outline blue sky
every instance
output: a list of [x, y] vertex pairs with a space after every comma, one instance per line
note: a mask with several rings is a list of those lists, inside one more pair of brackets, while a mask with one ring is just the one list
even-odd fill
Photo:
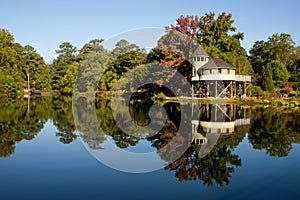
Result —
[[0, 28], [8, 29], [15, 36], [15, 41], [24, 45], [29, 44], [33, 46], [45, 59], [48, 62], [55, 58], [55, 51], [62, 42], [69, 41], [78, 48], [81, 48], [83, 44], [94, 38], [102, 38], [107, 39], [122, 32], [134, 29], [146, 27], [158, 27], [163, 28], [167, 25], [174, 24], [176, 19], [181, 15], [196, 15], [201, 16], [208, 12], [212, 11], [218, 14], [224, 11], [233, 14], [234, 24], [237, 28], [237, 31], [244, 32], [245, 38], [241, 45], [248, 51], [257, 40], [265, 40], [274, 33], [289, 33], [297, 45], [300, 45], [300, 11], [300, 0], [207, 0], [149, 0], [145, 1], [141, 0], [111, 0], [107, 1], [95, 0], [43, 0], [28, 0], [24, 1], [20, 0], [0, 0]]

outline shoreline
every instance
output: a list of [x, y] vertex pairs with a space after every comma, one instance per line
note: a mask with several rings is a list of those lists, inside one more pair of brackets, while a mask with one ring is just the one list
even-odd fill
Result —
[[183, 97], [176, 98], [174, 97], [165, 97], [167, 98], [159, 99], [154, 99], [154, 101], [158, 101], [163, 102], [163, 101], [170, 102], [179, 102], [179, 101], [194, 103], [210, 103], [215, 104], [213, 103], [228, 104], [247, 105], [251, 106], [252, 105], [270, 106], [289, 107], [300, 107], [300, 98], [293, 98], [277, 99], [249, 97], [244, 98], [240, 99], [236, 98], [203, 98]]
[[[198, 103], [213, 103], [211, 104], [217, 103], [224, 104], [251, 105], [273, 106], [286, 107], [300, 107], [300, 97], [277, 98], [271, 97], [272, 98], [253, 97], [233, 98], [218, 98], [210, 97], [206, 98], [194, 97], [188, 97], [184, 96], [178, 97], [157, 96], [153, 96], [145, 99], [139, 98], [132, 98], [131, 101], [138, 101], [151, 100], [158, 103], [162, 104], [165, 102], [175, 102]], [[77, 93], [74, 95], [85, 96], [89, 96], [94, 95], [97, 100], [105, 99], [109, 99], [112, 95], [116, 95], [109, 92], [101, 92], [93, 92]], [[75, 94], [65, 95], [57, 94], [50, 92], [44, 92], [40, 95], [30, 95], [30, 97], [58, 97], [69, 96], [71, 97]], [[118, 98], [123, 98], [124, 93], [117, 93]], [[27, 94], [16, 97], [19, 98], [28, 98]], [[6, 98], [9, 96], [4, 95], [0, 95], [0, 98]]]

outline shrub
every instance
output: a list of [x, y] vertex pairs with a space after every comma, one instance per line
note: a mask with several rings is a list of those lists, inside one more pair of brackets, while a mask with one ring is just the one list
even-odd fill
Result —
[[289, 93], [289, 97], [298, 97], [298, 92], [296, 91], [292, 91]]

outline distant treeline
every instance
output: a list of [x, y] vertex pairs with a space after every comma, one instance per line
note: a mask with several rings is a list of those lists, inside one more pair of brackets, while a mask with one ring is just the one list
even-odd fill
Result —
[[170, 32], [178, 32], [189, 37], [194, 43], [202, 45], [203, 47], [211, 57], [219, 57], [226, 61], [236, 68], [237, 74], [248, 74], [252, 76], [253, 83], [252, 92], [254, 95], [264, 91], [275, 91], [278, 87], [287, 94], [293, 93], [299, 87], [300, 77], [300, 47], [295, 45], [290, 34], [282, 33], [276, 33], [269, 37], [267, 41], [256, 41], [250, 50], [248, 56], [245, 49], [240, 45], [244, 37], [244, 33], [236, 32], [236, 27], [233, 26], [234, 21], [231, 14], [223, 13], [216, 17], [214, 13], [206, 13], [203, 17], [193, 16], [181, 16], [176, 21], [176, 25], [166, 26], [166, 34], [158, 42], [156, 47], [147, 52], [142, 48], [125, 40], [121, 40], [115, 44], [115, 48], [110, 51], [105, 49], [101, 44], [104, 39], [94, 39], [83, 45], [82, 49], [78, 49], [69, 42], [63, 42], [56, 51], [57, 56], [50, 64], [46, 63], [41, 55], [30, 45], [23, 46], [15, 42], [12, 33], [4, 29], [0, 29], [0, 94], [6, 96], [15, 97], [28, 87], [28, 81], [29, 79], [30, 88], [43, 91], [48, 91], [59, 94], [71, 94], [77, 74], [81, 67], [92, 52], [97, 56], [101, 56], [101, 62], [96, 63], [95, 67], [106, 69], [95, 89], [102, 91], [109, 91], [125, 72], [141, 64], [154, 63], [158, 63], [169, 66], [177, 70], [190, 80], [192, 68], [190, 62], [187, 62], [187, 56], [178, 49], [178, 53], [167, 51], [166, 39]]

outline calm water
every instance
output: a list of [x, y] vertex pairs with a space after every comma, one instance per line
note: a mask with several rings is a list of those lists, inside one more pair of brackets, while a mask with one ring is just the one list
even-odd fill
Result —
[[[280, 199], [298, 199], [300, 194], [299, 186], [300, 172], [300, 109], [294, 109], [267, 107], [244, 107], [232, 105], [183, 105], [190, 109], [188, 113], [181, 113], [178, 104], [168, 103], [164, 105], [167, 115], [166, 124], [159, 134], [143, 139], [125, 134], [116, 125], [110, 110], [110, 101], [103, 100], [96, 103], [96, 110], [98, 121], [105, 133], [97, 134], [86, 134], [80, 130], [76, 130], [72, 112], [72, 99], [68, 97], [58, 99], [50, 98], [40, 98], [10, 102], [4, 99], [0, 101], [1, 106], [0, 115], [0, 189], [1, 199], [180, 199], [184, 198], [207, 199], [261, 199], [265, 198]], [[171, 140], [179, 126], [181, 115], [189, 119], [193, 143], [180, 158], [163, 169], [148, 173], [136, 174], [120, 172], [104, 165], [93, 157], [85, 147], [99, 151], [107, 140], [112, 142], [119, 148], [134, 152], [143, 152], [154, 151], [161, 148]], [[130, 112], [136, 123], [140, 125], [147, 125], [150, 120], [147, 111], [152, 103], [131, 103]], [[219, 135], [215, 145], [210, 145], [214, 135]], [[120, 105], [120, 112], [126, 111], [126, 106]], [[161, 113], [157, 113], [157, 118], [162, 117]], [[207, 155], [205, 149], [211, 149]], [[168, 160], [167, 156], [161, 158]]]

